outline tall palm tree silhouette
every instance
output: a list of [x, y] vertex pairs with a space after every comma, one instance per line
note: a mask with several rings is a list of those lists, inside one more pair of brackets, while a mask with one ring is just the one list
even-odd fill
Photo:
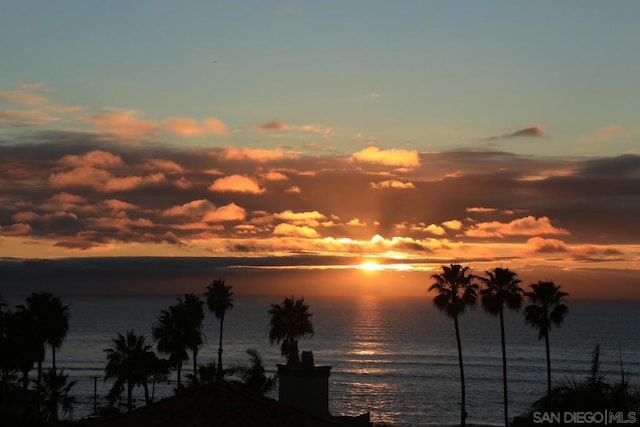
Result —
[[[41, 356], [37, 362], [38, 369], [36, 382], [38, 393], [41, 389], [42, 365], [45, 354], [45, 345], [50, 345], [52, 352], [52, 369], [56, 374], [56, 349], [60, 348], [64, 340], [69, 329], [69, 320], [70, 316], [68, 306], [63, 305], [61, 299], [47, 292], [33, 293], [26, 299], [26, 305], [17, 306], [18, 308], [29, 311], [35, 323], [36, 333], [36, 338], [41, 344]], [[55, 374], [52, 378], [55, 381], [57, 377]], [[53, 390], [57, 390], [56, 386]]]
[[131, 330], [126, 332], [126, 337], [118, 332], [116, 337], [112, 339], [112, 347], [103, 350], [107, 353], [107, 363], [105, 369], [105, 380], [113, 378], [115, 381], [108, 395], [110, 401], [116, 400], [126, 385], [127, 392], [127, 410], [131, 411], [133, 407], [132, 394], [133, 388], [137, 385], [144, 384], [148, 375], [150, 363], [154, 355], [151, 344], [146, 344], [145, 336], [137, 335]]
[[218, 356], [217, 379], [221, 379], [223, 374], [222, 357], [223, 350], [222, 345], [224, 320], [226, 312], [233, 308], [233, 292], [231, 291], [232, 287], [225, 285], [225, 280], [221, 278], [219, 279], [213, 280], [211, 284], [207, 286], [204, 295], [206, 298], [206, 303], [209, 310], [214, 313], [219, 322], [219, 341]]
[[517, 274], [507, 268], [496, 268], [492, 271], [486, 271], [487, 278], [477, 277], [486, 285], [480, 290], [481, 298], [481, 304], [485, 311], [492, 315], [499, 316], [501, 339], [502, 355], [504, 414], [505, 427], [509, 425], [508, 406], [507, 367], [504, 323], [504, 307], [515, 311], [519, 310], [522, 304], [522, 295], [523, 291], [519, 285], [522, 281], [517, 278]]
[[169, 355], [169, 361], [172, 366], [176, 367], [177, 375], [177, 386], [176, 391], [181, 391], [181, 373], [183, 361], [188, 360], [187, 345], [188, 337], [183, 325], [183, 321], [184, 315], [181, 306], [178, 304], [169, 307], [167, 310], [162, 309], [157, 321], [152, 328], [152, 334], [153, 338], [156, 342], [158, 352]]
[[309, 306], [304, 303], [304, 298], [296, 300], [292, 297], [290, 298], [285, 298], [282, 304], [273, 304], [269, 310], [270, 320], [270, 324], [269, 339], [272, 344], [282, 342], [281, 349], [281, 354], [286, 357], [288, 364], [295, 364], [299, 362], [299, 357], [297, 341], [299, 337], [307, 335], [313, 336], [315, 332], [311, 319], [312, 315], [309, 311]]
[[464, 313], [467, 306], [471, 306], [475, 305], [477, 297], [478, 285], [472, 282], [475, 276], [471, 275], [468, 266], [462, 266], [458, 264], [452, 264], [449, 266], [442, 266], [442, 273], [438, 274], [433, 274], [431, 277], [435, 282], [430, 286], [429, 291], [435, 291], [436, 294], [433, 300], [434, 305], [448, 316], [454, 320], [455, 331], [457, 343], [461, 386], [461, 427], [466, 426], [466, 397], [464, 371], [458, 317]]
[[184, 294], [184, 300], [178, 299], [179, 310], [181, 310], [180, 320], [186, 334], [185, 341], [187, 348], [191, 350], [193, 362], [193, 373], [195, 381], [197, 382], [197, 357], [199, 350], [203, 343], [203, 321], [205, 316], [204, 309], [204, 302], [197, 296], [192, 293]]
[[6, 327], [6, 333], [4, 336], [8, 342], [0, 344], [5, 345], [8, 351], [8, 355], [0, 354], [11, 364], [11, 368], [17, 368], [22, 374], [23, 388], [26, 393], [29, 382], [29, 373], [37, 361], [42, 359], [43, 346], [38, 337], [38, 333], [35, 322], [30, 312], [23, 307], [14, 312], [10, 312], [5, 315]]
[[568, 307], [564, 304], [564, 300], [569, 294], [560, 290], [561, 286], [556, 286], [554, 282], [550, 281], [540, 281], [536, 284], [529, 285], [533, 291], [525, 293], [531, 304], [525, 307], [525, 323], [539, 331], [538, 339], [544, 338], [545, 342], [547, 369], [547, 394], [551, 393], [551, 371], [550, 356], [549, 333], [552, 326], [560, 327], [564, 321], [564, 317], [568, 312]]

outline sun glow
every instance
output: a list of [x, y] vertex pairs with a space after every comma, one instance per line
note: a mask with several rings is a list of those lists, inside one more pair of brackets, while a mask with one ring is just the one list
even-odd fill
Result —
[[361, 264], [360, 264], [359, 268], [365, 271], [371, 272], [376, 271], [378, 271], [382, 269], [381, 265], [374, 261], [368, 261]]

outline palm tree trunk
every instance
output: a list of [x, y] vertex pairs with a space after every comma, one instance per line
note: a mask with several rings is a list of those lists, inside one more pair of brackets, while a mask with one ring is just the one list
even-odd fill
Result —
[[150, 401], [148, 383], [146, 379], [143, 382], [143, 386], [145, 397], [145, 405], [149, 405], [151, 403]]
[[197, 371], [197, 355], [198, 351], [196, 347], [192, 350], [193, 356], [193, 373], [194, 381], [197, 385], [198, 382]]
[[461, 341], [460, 337], [458, 317], [455, 315], [454, 320], [455, 329], [457, 344], [459, 360], [460, 377], [461, 385], [461, 427], [465, 427], [466, 423], [466, 401], [465, 384], [463, 362], [461, 346]]
[[223, 351], [222, 347], [223, 325], [224, 321], [224, 317], [223, 315], [220, 319], [220, 328], [219, 339], [218, 360], [218, 366], [216, 378], [217, 380], [221, 380], [222, 378], [222, 355]]
[[179, 361], [177, 365], [177, 391], [180, 391], [181, 387], [181, 375], [182, 361]]
[[54, 373], [57, 373], [56, 368], [56, 361], [55, 352], [55, 348], [56, 347], [52, 346], [52, 366]]
[[40, 391], [41, 386], [42, 370], [42, 360], [39, 360], [37, 363], [37, 378], [36, 383], [38, 394]]
[[37, 365], [37, 372], [36, 389], [37, 393], [36, 394], [36, 405], [38, 409], [40, 409], [41, 393], [41, 389], [42, 367], [42, 360], [38, 360]]
[[547, 366], [547, 393], [550, 394], [551, 392], [551, 376], [550, 355], [550, 348], [548, 331], [545, 335], [546, 356]]
[[133, 407], [132, 393], [133, 385], [129, 380], [127, 383], [127, 411], [130, 412], [132, 411]]
[[503, 387], [504, 409], [504, 417], [505, 427], [508, 427], [509, 423], [508, 410], [508, 397], [507, 374], [506, 346], [505, 341], [504, 320], [504, 316], [501, 310], [499, 315], [500, 323], [501, 337], [502, 353]]

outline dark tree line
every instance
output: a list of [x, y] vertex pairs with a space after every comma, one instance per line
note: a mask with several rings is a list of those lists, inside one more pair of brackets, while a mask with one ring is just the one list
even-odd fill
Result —
[[[63, 304], [61, 299], [47, 292], [33, 293], [25, 299], [25, 303], [10, 309], [0, 295], [0, 406], [3, 411], [22, 411], [32, 418], [55, 422], [61, 417], [71, 415], [73, 400], [70, 392], [76, 381], [68, 381], [68, 376], [56, 367], [56, 352], [61, 348], [69, 329], [69, 307]], [[51, 356], [51, 368], [42, 370], [48, 351]], [[36, 369], [35, 379], [31, 372]]]

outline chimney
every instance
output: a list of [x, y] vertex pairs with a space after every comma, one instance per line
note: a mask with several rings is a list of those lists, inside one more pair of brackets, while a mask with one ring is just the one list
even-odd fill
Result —
[[331, 366], [315, 366], [312, 351], [302, 351], [300, 363], [286, 364], [277, 364], [279, 380], [279, 401], [318, 416], [323, 417], [330, 417], [328, 406], [329, 402], [329, 392], [328, 379], [330, 375]]

